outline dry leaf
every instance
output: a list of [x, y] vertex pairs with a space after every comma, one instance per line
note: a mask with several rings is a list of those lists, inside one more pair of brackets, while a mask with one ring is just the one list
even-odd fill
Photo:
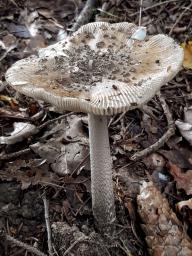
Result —
[[181, 44], [182, 48], [183, 46], [184, 52], [184, 56], [183, 67], [190, 69], [192, 69], [192, 41], [188, 40], [186, 42]]
[[191, 153], [190, 149], [182, 148], [180, 146], [180, 148], [169, 150], [159, 150], [159, 153], [165, 157], [168, 161], [170, 161], [175, 164], [182, 169], [192, 169], [192, 151]]
[[[50, 164], [53, 171], [58, 174], [63, 175], [70, 174], [77, 168], [79, 171], [82, 167], [90, 171], [89, 158], [85, 160], [88, 153], [88, 148], [86, 145], [88, 144], [88, 140], [87, 136], [83, 130], [82, 121], [80, 117], [75, 115], [71, 115], [66, 118], [67, 122], [62, 124], [62, 123], [54, 127], [56, 129], [61, 131], [61, 135], [57, 134], [57, 138], [51, 138], [48, 140], [42, 142], [38, 142], [32, 145], [31, 144], [31, 149], [43, 159], [45, 159]], [[53, 133], [57, 132], [52, 129]]]
[[153, 153], [151, 154], [143, 160], [146, 166], [154, 171], [155, 170], [162, 170], [164, 167], [166, 163], [165, 158], [161, 155], [157, 153]]
[[168, 166], [170, 174], [174, 177], [174, 181], [175, 180], [177, 184], [177, 188], [179, 189], [183, 189], [186, 193], [188, 195], [192, 194], [192, 170], [188, 170], [186, 173], [182, 172], [181, 168], [180, 168], [176, 165], [170, 162], [169, 161]]
[[184, 122], [179, 120], [178, 119], [175, 123], [183, 137], [192, 145], [192, 107], [188, 107], [190, 108], [185, 108], [184, 113]]
[[[9, 163], [8, 167], [4, 170], [0, 171], [0, 179], [3, 181], [9, 181], [16, 180], [21, 183], [21, 188], [22, 190], [26, 189], [31, 185], [33, 186], [39, 184], [45, 185], [46, 184], [56, 183], [57, 180], [58, 182], [58, 177], [53, 173], [47, 171], [40, 168], [31, 168], [31, 166], [34, 166], [34, 161], [32, 160], [27, 163], [25, 160], [17, 160], [17, 161], [10, 163]], [[24, 171], [21, 169], [25, 169]]]
[[3, 118], [3, 117], [8, 118], [20, 119], [24, 119], [28, 117], [27, 113], [25, 112], [21, 112], [17, 111], [17, 112], [5, 107], [1, 107], [0, 110], [0, 117]]
[[192, 106], [184, 108], [184, 118], [185, 122], [186, 122], [192, 125]]
[[18, 103], [15, 99], [8, 96], [2, 95], [0, 95], [0, 101], [6, 102], [9, 103], [13, 111], [14, 110], [18, 110]]
[[0, 144], [5, 144], [9, 145], [14, 144], [23, 140], [31, 136], [32, 135], [36, 134], [38, 131], [38, 130], [35, 125], [28, 123], [20, 122], [16, 122], [12, 125], [14, 126], [14, 130], [15, 131], [11, 132], [10, 136], [1, 136], [0, 139]]
[[20, 38], [24, 38], [27, 39], [31, 37], [31, 35], [26, 25], [22, 25], [11, 22], [12, 23], [8, 23], [7, 26], [8, 31], [16, 37]]
[[177, 120], [175, 123], [183, 137], [190, 143], [191, 146], [192, 144], [192, 125], [188, 123], [187, 123]]

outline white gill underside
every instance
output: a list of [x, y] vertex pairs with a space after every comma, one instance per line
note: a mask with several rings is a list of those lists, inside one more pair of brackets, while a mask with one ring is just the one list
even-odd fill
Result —
[[139, 41], [131, 36], [138, 37], [138, 27], [133, 24], [124, 22], [116, 24], [110, 24], [103, 22], [93, 23], [81, 27], [71, 38], [41, 50], [38, 57], [32, 57], [19, 61], [10, 68], [5, 76], [7, 80], [15, 89], [28, 96], [43, 100], [52, 104], [62, 111], [64, 110], [79, 111], [101, 115], [111, 115], [140, 106], [150, 100], [160, 88], [163, 85], [173, 78], [179, 70], [182, 64], [183, 56], [183, 51], [180, 46], [176, 44], [172, 38], [164, 35], [158, 35]]

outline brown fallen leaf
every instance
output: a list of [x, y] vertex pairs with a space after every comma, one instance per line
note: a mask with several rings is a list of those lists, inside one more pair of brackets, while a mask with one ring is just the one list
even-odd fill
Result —
[[179, 130], [182, 136], [192, 145], [192, 105], [191, 107], [185, 108], [184, 111], [184, 121], [178, 120], [177, 119], [175, 123]]
[[15, 99], [4, 95], [0, 95], [0, 101], [3, 101], [9, 103], [11, 107], [11, 109], [17, 111], [19, 109], [18, 104], [18, 103]]
[[0, 136], [0, 144], [4, 144], [11, 145], [24, 140], [35, 134], [39, 131], [37, 127], [34, 125], [29, 123], [23, 122], [15, 122], [13, 125], [14, 129], [10, 134], [9, 136]]
[[190, 123], [188, 124], [192, 124], [192, 106], [188, 107], [185, 107], [184, 110], [184, 118], [185, 122]]
[[166, 163], [165, 158], [161, 155], [157, 153], [152, 153], [143, 160], [148, 169], [152, 169], [153, 171], [156, 170], [162, 170], [164, 167]]
[[180, 121], [181, 120], [177, 120], [175, 123], [183, 137], [190, 143], [191, 146], [192, 144], [192, 125], [188, 123]]
[[183, 47], [184, 51], [184, 56], [183, 67], [190, 69], [192, 69], [192, 41], [188, 40], [180, 45]]
[[31, 146], [31, 149], [43, 159], [44, 159], [50, 164], [53, 171], [58, 174], [62, 176], [67, 174], [71, 174], [74, 172], [80, 171], [82, 167], [85, 169], [90, 170], [89, 157], [86, 157], [88, 153], [87, 147], [88, 143], [88, 139], [86, 133], [84, 132], [81, 117], [74, 115], [66, 117], [63, 124], [54, 125], [56, 126], [53, 128], [62, 131], [59, 136], [58, 134], [56, 138], [50, 138], [45, 141], [36, 143]]
[[[40, 168], [32, 168], [30, 167], [35, 165], [34, 164], [33, 160], [30, 160], [28, 163], [24, 160], [18, 160], [16, 161], [11, 163], [10, 162], [8, 167], [4, 170], [0, 170], [0, 179], [4, 181], [9, 181], [16, 180], [21, 183], [21, 188], [22, 190], [26, 189], [31, 185], [33, 186], [39, 184], [44, 185], [53, 183], [53, 184], [57, 183], [59, 177], [54, 174], [55, 173], [48, 172]], [[24, 171], [21, 169], [25, 169]]]
[[1, 108], [0, 109], [0, 118], [9, 118], [18, 119], [22, 119], [22, 120], [27, 118], [28, 116], [26, 112], [20, 112], [16, 111], [18, 112], [5, 108], [7, 107], [3, 107]]
[[163, 149], [159, 150], [159, 153], [163, 155], [167, 160], [176, 165], [182, 169], [192, 169], [192, 161], [189, 159], [192, 158], [192, 151], [191, 153], [190, 149], [180, 147], [176, 149], [174, 145], [173, 149], [169, 150], [165, 150]]
[[137, 198], [138, 208], [139, 213], [143, 222], [142, 227], [146, 235], [145, 239], [147, 243], [148, 247], [149, 255], [158, 256], [173, 256], [177, 255], [184, 256], [192, 256], [192, 244], [190, 239], [185, 232], [181, 222], [178, 219], [176, 215], [169, 206], [167, 199], [163, 197], [159, 190], [156, 188], [152, 182], [143, 182], [143, 183], [140, 189], [140, 194]]
[[187, 195], [191, 195], [192, 193], [192, 170], [188, 170], [187, 172], [182, 172], [181, 168], [180, 168], [176, 165], [170, 162], [167, 165], [168, 169], [170, 173], [174, 178], [175, 182], [176, 180], [177, 188], [179, 189], [183, 189], [186, 193]]

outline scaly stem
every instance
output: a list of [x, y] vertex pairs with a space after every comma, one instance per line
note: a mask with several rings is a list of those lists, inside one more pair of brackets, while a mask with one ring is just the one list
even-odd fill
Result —
[[90, 148], [91, 170], [91, 182], [92, 204], [93, 214], [97, 225], [100, 230], [102, 230], [114, 223], [116, 218], [115, 214], [114, 197], [113, 191], [112, 172], [112, 161], [110, 151], [109, 139], [107, 123], [107, 116], [98, 116], [93, 114], [89, 114], [89, 132]]

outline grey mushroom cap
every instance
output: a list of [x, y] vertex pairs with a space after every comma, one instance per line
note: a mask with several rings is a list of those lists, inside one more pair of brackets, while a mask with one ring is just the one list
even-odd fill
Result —
[[37, 56], [32, 56], [17, 62], [6, 72], [6, 81], [18, 91], [28, 96], [51, 103], [61, 111], [67, 110], [79, 112], [92, 113], [99, 115], [111, 115], [135, 108], [139, 107], [149, 101], [161, 87], [173, 78], [181, 68], [183, 57], [183, 49], [171, 38], [163, 34], [147, 37], [143, 40], [138, 40], [131, 38], [140, 27], [130, 23], [125, 22], [121, 23], [111, 24], [104, 22], [95, 22], [83, 26], [69, 38], [48, 47], [40, 50]]

